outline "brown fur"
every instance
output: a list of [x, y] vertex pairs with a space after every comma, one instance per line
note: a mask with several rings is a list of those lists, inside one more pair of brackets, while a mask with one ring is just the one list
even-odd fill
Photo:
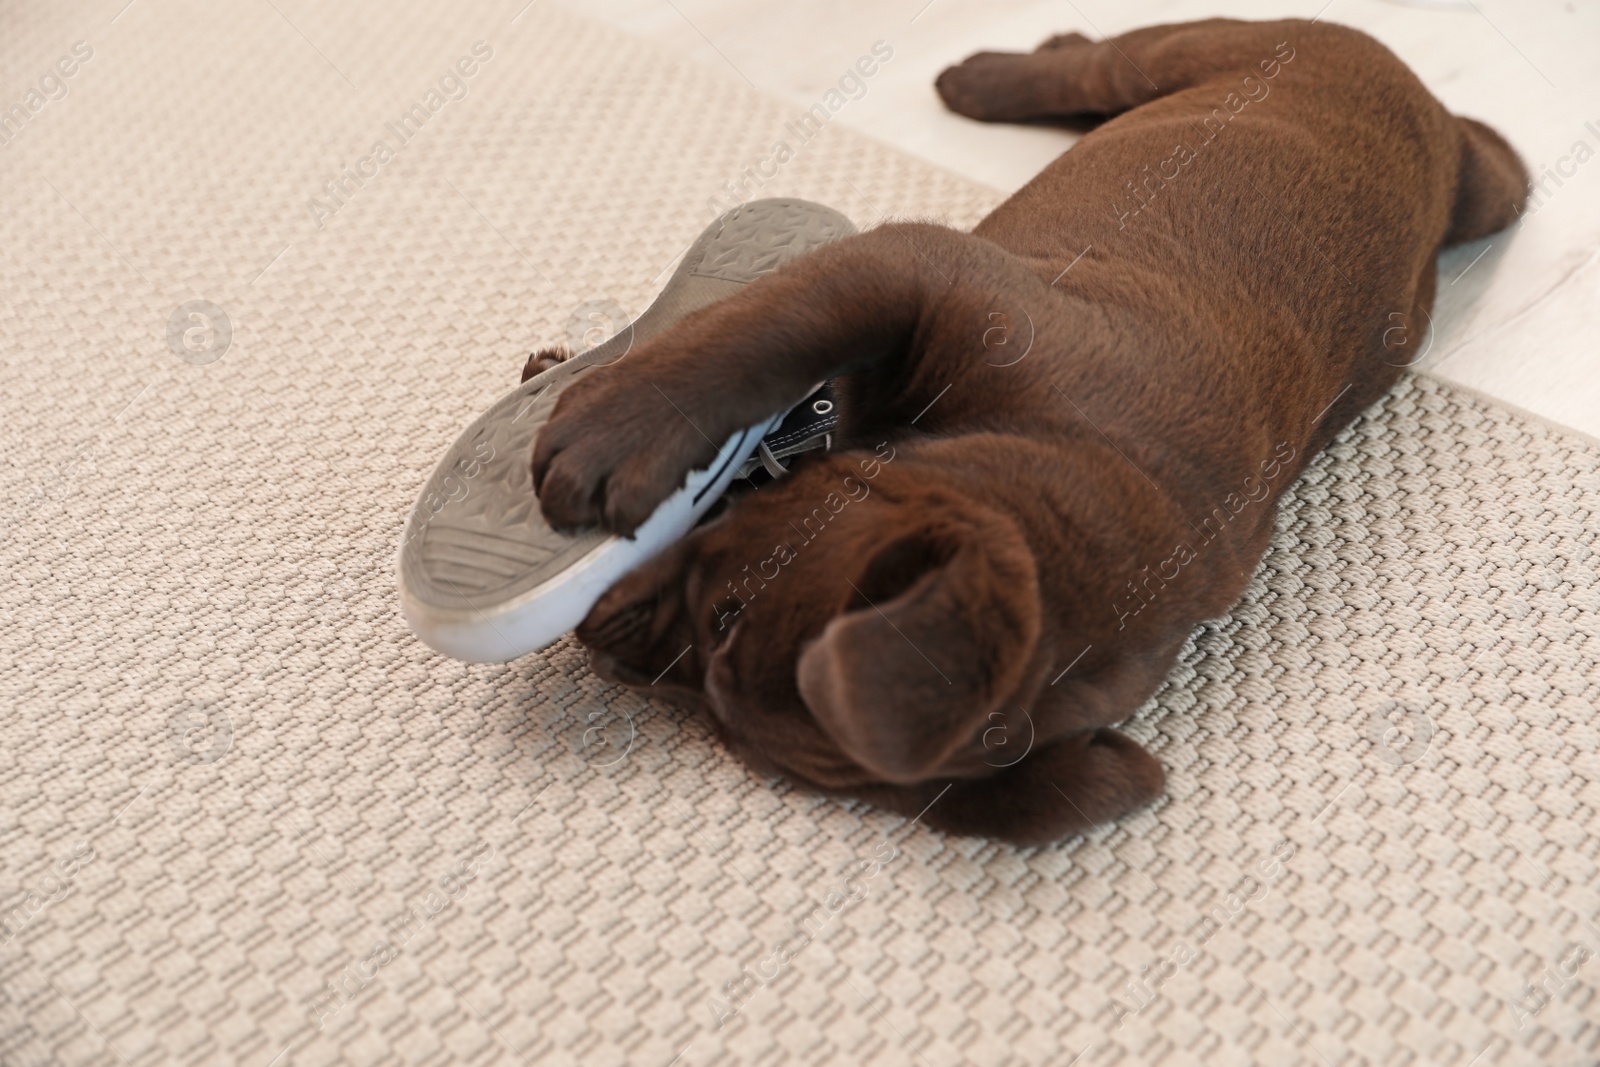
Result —
[[525, 382], [539, 374], [552, 369], [571, 358], [572, 353], [562, 345], [534, 351], [528, 358], [521, 373], [521, 381]]
[[1440, 249], [1508, 226], [1525, 200], [1526, 170], [1503, 139], [1482, 124], [1450, 115], [1392, 53], [1361, 33], [1325, 23], [1213, 21], [1142, 29], [1102, 43], [1066, 34], [1031, 54], [980, 53], [941, 74], [936, 87], [952, 110], [994, 122], [1113, 115], [968, 233], [929, 224], [888, 224], [821, 249], [764, 278], [571, 387], [535, 446], [533, 479], [550, 521], [630, 532], [731, 433], [799, 400], [815, 382], [841, 373], [839, 447], [753, 494], [611, 588], [577, 631], [602, 676], [673, 691], [707, 708], [728, 746], [754, 765], [818, 790], [868, 799], [948, 830], [1038, 844], [1113, 818], [1158, 797], [1164, 775], [1156, 759], [1114, 729], [1157, 689], [1196, 623], [1228, 611], [1269, 542], [1277, 498], [1321, 447], [1394, 384], [1421, 339]]

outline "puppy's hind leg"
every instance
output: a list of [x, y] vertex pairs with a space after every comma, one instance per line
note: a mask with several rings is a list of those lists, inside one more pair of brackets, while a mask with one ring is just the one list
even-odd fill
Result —
[[1040, 45], [1036, 52], [1043, 52], [1060, 48], [1081, 45], [1091, 45], [1095, 43], [1092, 39], [1077, 31], [1052, 36]]
[[1458, 118], [1460, 133], [1460, 157], [1457, 192], [1449, 229], [1444, 240], [1445, 247], [1465, 243], [1492, 234], [1512, 224], [1520, 216], [1529, 198], [1529, 174], [1520, 157], [1498, 132], [1477, 120]]
[[1191, 85], [1221, 68], [1239, 64], [1238, 55], [1272, 55], [1264, 25], [1217, 19], [1199, 22], [1145, 27], [1098, 43], [1077, 32], [1053, 36], [1032, 53], [981, 52], [942, 72], [935, 87], [951, 111], [983, 121], [1008, 122], [1080, 116], [1112, 116]]
[[1050, 38], [1034, 53], [979, 52], [942, 72], [935, 81], [936, 90], [950, 111], [984, 122], [1011, 122], [1113, 115], [1153, 98], [1134, 85], [1113, 85], [1104, 70], [1096, 69], [1093, 77], [1086, 78], [1092, 68], [1104, 67], [1098, 55], [1111, 51], [1104, 42], [1096, 43], [1078, 33]]
[[1212, 19], [1146, 27], [1095, 43], [1077, 32], [1051, 37], [1033, 53], [981, 52], [942, 72], [935, 86], [949, 109], [982, 121], [1005, 122], [1115, 115], [1219, 77], [1237, 78], [1261, 71], [1274, 78], [1278, 67], [1293, 60], [1296, 43], [1320, 42], [1342, 50], [1375, 48], [1371, 39], [1346, 28], [1295, 21], [1255, 22], [1227, 19]]

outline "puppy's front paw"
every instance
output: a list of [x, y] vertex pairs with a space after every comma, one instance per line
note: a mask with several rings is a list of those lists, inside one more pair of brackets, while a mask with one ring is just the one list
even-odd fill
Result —
[[634, 372], [603, 368], [568, 387], [536, 441], [532, 459], [532, 482], [546, 520], [557, 529], [570, 530], [597, 525], [615, 534], [631, 535], [682, 482], [689, 470], [709, 463], [717, 451], [665, 394]]

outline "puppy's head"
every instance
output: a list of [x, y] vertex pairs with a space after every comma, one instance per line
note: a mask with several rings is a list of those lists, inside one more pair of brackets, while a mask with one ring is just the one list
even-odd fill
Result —
[[920, 797], [919, 782], [984, 772], [981, 736], [989, 716], [1026, 683], [1039, 641], [1041, 613], [1033, 555], [1012, 520], [939, 483], [928, 468], [862, 453], [840, 453], [800, 465], [788, 479], [736, 502], [729, 510], [607, 591], [577, 631], [599, 673], [614, 680], [695, 695], [705, 702], [727, 744], [750, 763], [825, 790], [855, 792], [901, 808]]

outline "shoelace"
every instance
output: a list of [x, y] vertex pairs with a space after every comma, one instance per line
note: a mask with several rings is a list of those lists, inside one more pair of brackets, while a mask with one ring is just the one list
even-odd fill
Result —
[[820, 385], [802, 401], [789, 410], [777, 426], [762, 439], [755, 454], [748, 459], [740, 470], [740, 475], [747, 477], [759, 468], [775, 479], [783, 477], [790, 469], [782, 461], [797, 454], [818, 449], [830, 450], [839, 419], [832, 380]]

